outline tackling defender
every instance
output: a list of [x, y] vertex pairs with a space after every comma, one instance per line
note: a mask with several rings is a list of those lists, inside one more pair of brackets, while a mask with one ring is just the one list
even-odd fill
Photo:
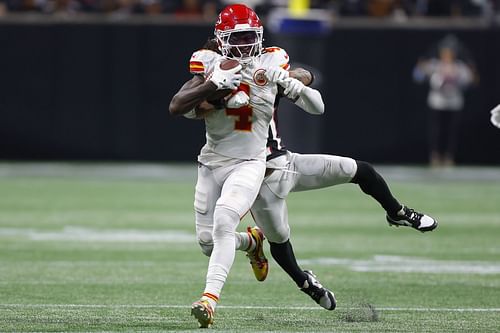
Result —
[[[277, 132], [277, 121], [278, 117], [274, 116], [269, 131], [267, 165], [266, 175], [258, 195], [251, 209], [252, 215], [255, 221], [269, 241], [271, 253], [276, 262], [282, 267], [295, 282], [299, 288], [324, 308], [330, 310], [335, 309], [335, 299], [332, 293], [321, 285], [312, 272], [303, 270], [298, 266], [290, 240], [290, 230], [286, 202], [286, 198], [290, 192], [304, 191], [323, 188], [344, 183], [353, 183], [358, 185], [362, 191], [375, 199], [386, 212], [386, 221], [392, 226], [408, 226], [422, 232], [432, 231], [438, 226], [437, 221], [428, 215], [420, 213], [402, 204], [394, 198], [385, 180], [369, 163], [341, 156], [314, 154], [299, 154], [286, 150]], [[296, 86], [296, 91], [299, 95], [305, 84], [310, 85], [313, 79], [312, 74], [306, 71], [290, 72], [279, 68], [268, 71], [266, 75], [270, 81], [279, 83], [293, 75], [300, 78]], [[279, 96], [277, 97], [275, 114], [278, 110]]]
[[[174, 115], [190, 114], [193, 108], [211, 97], [217, 90], [234, 90], [232, 103], [205, 115], [206, 133], [207, 140], [198, 157], [199, 167], [195, 195], [196, 232], [204, 253], [211, 252], [204, 292], [200, 300], [192, 304], [192, 313], [203, 328], [213, 324], [213, 314], [223, 286], [234, 260], [237, 241], [250, 243], [253, 238], [262, 242], [263, 235], [256, 229], [249, 230], [253, 237], [236, 237], [235, 230], [239, 221], [250, 208], [257, 195], [263, 180], [266, 167], [266, 145], [268, 130], [274, 110], [274, 104], [278, 91], [278, 83], [267, 80], [264, 74], [268, 69], [279, 67], [288, 68], [288, 57], [285, 51], [279, 48], [262, 49], [263, 27], [254, 11], [243, 5], [229, 5], [221, 12], [215, 26], [215, 34], [222, 54], [208, 50], [194, 52], [189, 65], [194, 77], [184, 84], [170, 102], [169, 111]], [[301, 91], [298, 104], [306, 109], [321, 108], [312, 112], [323, 113], [323, 104], [319, 93], [311, 88]], [[228, 69], [220, 68], [224, 58], [238, 59], [239, 65]], [[291, 78], [281, 83], [287, 93], [294, 89], [296, 80]], [[253, 250], [254, 257], [262, 255], [261, 247]], [[213, 249], [205, 247], [213, 238]], [[267, 272], [267, 263], [260, 268]]]

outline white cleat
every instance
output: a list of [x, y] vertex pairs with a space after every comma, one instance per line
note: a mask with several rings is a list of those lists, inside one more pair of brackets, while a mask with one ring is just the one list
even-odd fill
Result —
[[386, 215], [386, 219], [389, 225], [402, 226], [408, 226], [422, 232], [433, 231], [438, 225], [437, 221], [428, 215], [417, 212], [414, 210], [403, 205], [403, 207], [396, 216], [392, 216]]

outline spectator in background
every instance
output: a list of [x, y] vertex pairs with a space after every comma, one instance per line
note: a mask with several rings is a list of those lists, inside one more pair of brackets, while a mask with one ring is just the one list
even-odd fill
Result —
[[392, 18], [399, 21], [405, 21], [412, 12], [413, 4], [408, 0], [367, 0], [367, 15], [371, 17], [381, 17]]
[[7, 6], [5, 1], [4, 0], [0, 0], [0, 17], [5, 15], [7, 12]]
[[157, 0], [144, 0], [142, 1], [143, 5], [143, 13], [150, 15], [155, 15], [162, 14], [163, 10], [162, 6], [161, 1]]
[[174, 11], [175, 16], [180, 19], [201, 18], [211, 21], [215, 19], [217, 15], [219, 7], [220, 7], [218, 1], [210, 0], [182, 0], [177, 6]]
[[97, 12], [98, 8], [97, 6], [99, 0], [5, 0], [5, 3], [9, 12], [36, 12], [46, 14], [57, 14], [59, 15], [74, 14], [82, 12]]
[[427, 103], [431, 111], [430, 118], [430, 163], [432, 167], [445, 166], [453, 166], [455, 162], [455, 154], [457, 143], [461, 112], [464, 108], [464, 90], [475, 81], [475, 70], [471, 61], [464, 61], [465, 49], [454, 35], [448, 35], [438, 43], [437, 50], [433, 55], [419, 60], [414, 70], [413, 75], [415, 81], [420, 83], [426, 81], [429, 85]]
[[266, 15], [270, 9], [274, 7], [287, 5], [288, 0], [282, 1], [270, 0], [220, 0], [223, 6], [234, 4], [243, 4], [250, 8], [254, 8], [255, 12], [260, 16], [262, 15]]
[[444, 17], [476, 16], [490, 17], [492, 14], [493, 6], [493, 2], [498, 0], [415, 0], [415, 14], [419, 16]]
[[367, 6], [366, 1], [362, 0], [341, 0], [343, 1], [339, 1], [338, 11], [340, 15], [341, 16], [363, 16], [367, 15]]

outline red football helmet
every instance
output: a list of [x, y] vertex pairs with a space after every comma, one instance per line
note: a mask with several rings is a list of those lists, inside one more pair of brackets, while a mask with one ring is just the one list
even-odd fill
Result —
[[263, 30], [260, 20], [255, 12], [248, 7], [242, 4], [236, 4], [228, 6], [221, 12], [215, 25], [215, 29], [214, 33], [218, 41], [219, 47], [224, 56], [235, 59], [243, 63], [247, 63], [251, 61], [253, 57], [259, 56], [262, 52]]

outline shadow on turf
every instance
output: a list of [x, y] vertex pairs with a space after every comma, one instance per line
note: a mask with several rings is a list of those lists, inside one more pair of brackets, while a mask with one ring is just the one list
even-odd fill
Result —
[[379, 321], [379, 316], [374, 306], [368, 303], [358, 304], [355, 308], [349, 309], [344, 315], [343, 313], [342, 319], [346, 322], [375, 322]]

